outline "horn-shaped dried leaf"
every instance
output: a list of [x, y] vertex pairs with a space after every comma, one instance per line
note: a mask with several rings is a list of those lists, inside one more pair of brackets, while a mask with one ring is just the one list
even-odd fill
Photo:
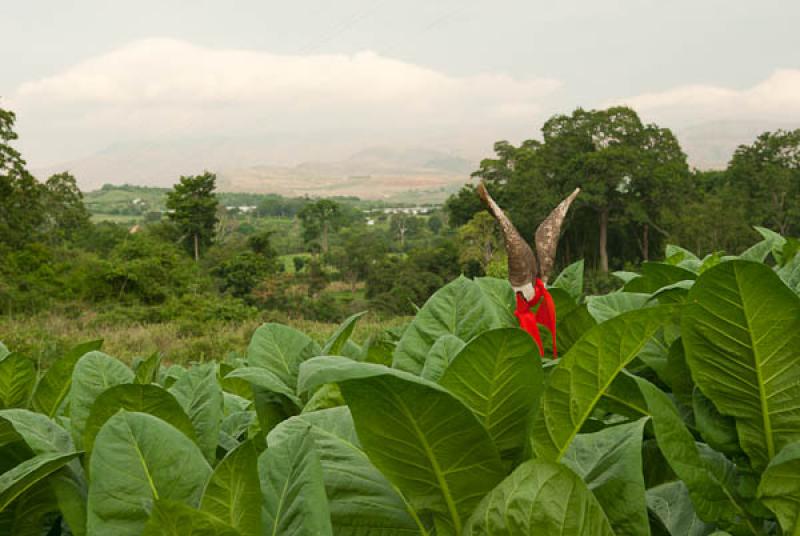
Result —
[[536, 260], [532, 250], [528, 244], [522, 237], [516, 228], [490, 195], [484, 184], [480, 183], [477, 188], [479, 196], [489, 211], [500, 225], [503, 234], [508, 257], [508, 268], [510, 284], [516, 289], [524, 287], [533, 282], [533, 276], [536, 272]]
[[548, 216], [539, 226], [535, 234], [535, 242], [540, 269], [539, 276], [546, 284], [554, 265], [561, 228], [569, 207], [580, 191], [580, 188], [576, 188], [575, 191], [562, 201]]

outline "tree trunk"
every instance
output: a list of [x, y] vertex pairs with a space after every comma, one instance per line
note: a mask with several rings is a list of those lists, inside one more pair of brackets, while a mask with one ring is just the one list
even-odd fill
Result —
[[608, 222], [609, 216], [607, 207], [600, 210], [599, 219], [599, 224], [600, 228], [599, 243], [600, 269], [603, 273], [608, 273], [609, 269], [608, 260], [607, 242]]
[[323, 225], [322, 246], [322, 250], [324, 254], [327, 254], [328, 250], [328, 222], [324, 220]]
[[196, 232], [194, 235], [194, 251], [195, 261], [199, 263], [199, 236]]
[[645, 222], [643, 230], [643, 246], [642, 250], [643, 254], [643, 260], [648, 262], [649, 258], [649, 225]]

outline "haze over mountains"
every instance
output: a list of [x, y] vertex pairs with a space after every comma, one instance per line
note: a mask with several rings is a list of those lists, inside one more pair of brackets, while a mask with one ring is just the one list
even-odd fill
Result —
[[[34, 170], [39, 177], [66, 170], [76, 175], [82, 190], [95, 190], [105, 183], [168, 187], [175, 183], [179, 176], [199, 173], [206, 169], [217, 172], [219, 178], [218, 187], [222, 191], [321, 196], [352, 195], [372, 199], [385, 198], [405, 192], [428, 193], [439, 200], [467, 181], [481, 159], [492, 156], [492, 148], [488, 147], [481, 153], [474, 148], [465, 148], [463, 152], [402, 144], [369, 146], [365, 140], [360, 150], [353, 141], [337, 141], [335, 137], [320, 137], [316, 140], [281, 138], [243, 138], [219, 137], [156, 143], [120, 143], [87, 157]], [[732, 120], [707, 122], [679, 129], [676, 132], [692, 166], [702, 169], [724, 168], [738, 144], [751, 143], [763, 131], [793, 127], [776, 121]], [[313, 157], [302, 158], [301, 154], [308, 154], [309, 142], [314, 146]]]

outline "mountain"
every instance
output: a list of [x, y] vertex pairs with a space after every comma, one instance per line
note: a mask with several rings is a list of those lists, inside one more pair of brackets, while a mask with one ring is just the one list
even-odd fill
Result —
[[[423, 147], [377, 146], [356, 151], [344, 159], [322, 159], [294, 164], [264, 164], [279, 161], [296, 152], [296, 148], [263, 140], [225, 139], [221, 138], [167, 143], [134, 143], [114, 145], [90, 157], [46, 168], [33, 170], [37, 176], [46, 177], [53, 173], [68, 170], [76, 176], [82, 190], [94, 190], [105, 184], [131, 184], [149, 186], [170, 187], [182, 175], [198, 174], [206, 169], [218, 173], [218, 190], [235, 192], [276, 193], [289, 196], [304, 195], [321, 196], [352, 195], [368, 199], [376, 199], [414, 193], [430, 193], [439, 200], [462, 185], [477, 166], [476, 162], [448, 152]], [[342, 154], [343, 148], [333, 141], [327, 152]]]

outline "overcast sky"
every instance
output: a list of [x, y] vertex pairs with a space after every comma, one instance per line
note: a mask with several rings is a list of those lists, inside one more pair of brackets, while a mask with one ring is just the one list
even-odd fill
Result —
[[326, 136], [339, 141], [346, 138], [429, 143], [465, 153], [490, 152], [492, 140], [537, 137], [543, 120], [553, 113], [620, 102], [633, 105], [645, 119], [676, 128], [717, 120], [800, 121], [800, 2], [793, 0], [546, 0], [294, 0], [290, 1], [118, 0], [2, 0], [3, 45], [0, 50], [0, 105], [17, 111], [20, 146], [32, 167], [76, 159], [118, 143], [176, 141], [212, 137], [313, 136], [303, 159], [314, 159]]

